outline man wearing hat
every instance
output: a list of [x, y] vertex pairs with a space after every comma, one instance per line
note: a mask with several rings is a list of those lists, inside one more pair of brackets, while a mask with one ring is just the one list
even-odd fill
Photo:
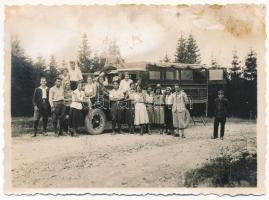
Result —
[[[55, 84], [49, 91], [49, 101], [51, 108], [53, 125], [54, 127], [54, 131], [56, 136], [62, 135], [63, 131], [63, 126], [65, 114], [65, 108], [66, 110], [64, 99], [64, 90], [61, 83], [62, 79], [59, 77], [58, 76], [55, 80]], [[57, 126], [59, 121], [59, 124], [60, 128], [59, 133]]]
[[223, 140], [225, 128], [226, 119], [228, 110], [228, 101], [224, 96], [224, 92], [223, 90], [219, 90], [218, 93], [218, 98], [215, 99], [214, 104], [214, 112], [215, 116], [214, 123], [214, 130], [212, 139], [214, 139], [218, 138], [218, 130], [219, 124], [221, 125], [220, 132], [220, 139]]
[[109, 99], [111, 103], [111, 107], [112, 125], [112, 133], [114, 136], [115, 132], [116, 124], [117, 124], [119, 129], [119, 133], [121, 133], [122, 114], [122, 109], [121, 103], [120, 101], [124, 99], [124, 95], [122, 91], [119, 89], [119, 85], [118, 81], [114, 80], [113, 83], [114, 90], [113, 88], [109, 93]]

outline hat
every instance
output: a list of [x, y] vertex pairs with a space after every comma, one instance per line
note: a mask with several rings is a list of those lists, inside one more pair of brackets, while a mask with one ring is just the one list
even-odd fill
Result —
[[166, 87], [167, 90], [168, 88], [171, 92], [172, 88], [170, 87]]
[[62, 81], [62, 78], [58, 76], [58, 77], [55, 78], [54, 81], [58, 80]]
[[155, 89], [154, 90], [155, 94], [156, 92], [156, 90], [159, 89], [161, 90], [162, 89], [160, 84], [157, 84]]
[[223, 90], [219, 90], [218, 92], [218, 96], [220, 94], [224, 94], [224, 91]]

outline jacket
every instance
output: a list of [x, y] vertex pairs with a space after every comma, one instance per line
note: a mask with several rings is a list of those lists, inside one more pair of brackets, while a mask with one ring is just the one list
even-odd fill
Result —
[[214, 111], [215, 117], [220, 118], [224, 118], [228, 116], [228, 112], [229, 104], [228, 100], [225, 98], [221, 98], [223, 99], [216, 98], [214, 102], [215, 103], [214, 107]]

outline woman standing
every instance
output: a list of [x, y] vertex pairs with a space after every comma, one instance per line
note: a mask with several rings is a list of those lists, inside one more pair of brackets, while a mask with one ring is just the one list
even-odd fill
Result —
[[158, 84], [155, 89], [154, 104], [154, 123], [158, 126], [156, 127], [160, 130], [160, 134], [163, 134], [164, 124], [164, 97], [161, 91], [161, 86], [162, 85]]
[[148, 126], [147, 128], [149, 133], [151, 133], [152, 126], [154, 122], [154, 112], [153, 108], [154, 98], [154, 92], [153, 92], [151, 87], [150, 86], [147, 88], [146, 101], [146, 106], [148, 114], [149, 120]]
[[125, 97], [127, 102], [127, 108], [125, 113], [125, 117], [123, 118], [125, 118], [127, 123], [129, 127], [129, 133], [132, 134], [134, 133], [134, 101], [135, 87], [135, 83], [131, 82], [130, 84], [130, 88], [126, 93]]
[[136, 125], [140, 126], [140, 135], [144, 135], [143, 134], [145, 131], [146, 126], [149, 122], [149, 120], [147, 110], [145, 104], [146, 100], [146, 96], [142, 91], [142, 89], [140, 85], [137, 85], [136, 89], [136, 93], [133, 95], [135, 107], [135, 116], [134, 125]]
[[172, 105], [173, 101], [172, 103], [173, 98], [171, 90], [171, 87], [166, 87], [165, 96], [165, 119], [166, 129], [166, 133], [169, 135], [171, 135], [173, 130], [173, 124], [172, 109]]
[[82, 126], [81, 122], [83, 121], [82, 104], [84, 101], [85, 103], [85, 98], [84, 100], [85, 95], [82, 89], [82, 83], [80, 82], [78, 82], [77, 87], [72, 93], [72, 102], [70, 106], [70, 112], [69, 116], [70, 120], [70, 128], [72, 128], [72, 136], [77, 136], [77, 129], [81, 124]]
[[68, 133], [69, 129], [68, 128], [69, 120], [70, 106], [72, 102], [72, 94], [73, 90], [72, 92], [70, 85], [70, 82], [68, 82], [65, 84], [64, 91], [64, 100], [66, 108], [65, 113], [64, 125], [63, 129], [64, 127], [64, 132]]

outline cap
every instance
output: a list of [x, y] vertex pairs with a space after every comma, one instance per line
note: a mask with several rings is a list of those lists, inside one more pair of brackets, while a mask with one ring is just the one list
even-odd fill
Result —
[[218, 93], [219, 94], [224, 94], [224, 91], [223, 90], [219, 90]]

